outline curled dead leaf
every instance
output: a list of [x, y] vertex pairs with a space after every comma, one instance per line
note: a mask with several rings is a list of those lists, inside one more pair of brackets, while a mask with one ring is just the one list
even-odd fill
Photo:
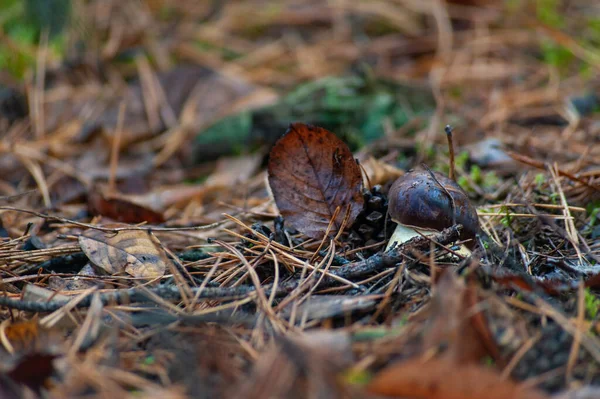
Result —
[[111, 274], [115, 274], [124, 271], [135, 277], [146, 278], [153, 278], [163, 276], [167, 266], [168, 258], [155, 240], [148, 232], [140, 230], [121, 231], [116, 234], [107, 233], [97, 230], [89, 230], [79, 237], [79, 244], [92, 263]]
[[110, 195], [105, 195], [97, 191], [91, 191], [88, 196], [88, 207], [91, 214], [98, 215], [103, 215], [120, 222], [129, 223], [139, 223], [144, 221], [155, 224], [163, 223], [165, 221], [162, 214], [144, 205], [139, 204], [124, 196]]
[[379, 185], [383, 185], [388, 182], [392, 182], [404, 174], [404, 171], [394, 166], [377, 159], [371, 156], [366, 159], [361, 161], [361, 164], [372, 186]]
[[371, 393], [391, 397], [408, 397], [418, 399], [517, 399], [549, 399], [546, 395], [538, 391], [505, 379], [498, 373], [482, 365], [472, 364], [458, 364], [450, 359], [441, 359], [425, 361], [418, 359], [408, 360], [393, 364], [378, 373], [368, 386], [367, 390]]
[[341, 209], [334, 222], [333, 235], [339, 230], [348, 211], [349, 215], [347, 226], [351, 225], [363, 208], [362, 183], [361, 171], [348, 146], [332, 133], [323, 128], [299, 123], [292, 123], [285, 135], [275, 144], [271, 151], [268, 169], [268, 181], [278, 208], [288, 223], [309, 237], [319, 239], [323, 237], [338, 207]]

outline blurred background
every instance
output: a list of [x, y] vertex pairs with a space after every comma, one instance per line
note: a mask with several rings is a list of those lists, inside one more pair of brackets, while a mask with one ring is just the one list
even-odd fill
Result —
[[[97, 182], [109, 179], [109, 156], [116, 146], [120, 154], [116, 178], [118, 190], [132, 194], [150, 192], [156, 185], [207, 182], [225, 186], [248, 179], [265, 164], [267, 151], [293, 120], [321, 125], [342, 137], [362, 161], [378, 159], [380, 166], [404, 170], [424, 161], [436, 170], [447, 171], [447, 150], [442, 128], [448, 123], [455, 127], [460, 183], [476, 199], [500, 199], [512, 184], [527, 163], [516, 162], [511, 151], [536, 162], [557, 162], [565, 170], [593, 178], [600, 163], [599, 79], [600, 57], [600, 3], [581, 0], [379, 0], [367, 1], [327, 0], [277, 1], [255, 0], [219, 1], [3, 0], [0, 4], [0, 164], [2, 180], [0, 195], [8, 195], [34, 183], [41, 187], [46, 207], [71, 202]], [[567, 193], [580, 202], [590, 201], [589, 191]]]

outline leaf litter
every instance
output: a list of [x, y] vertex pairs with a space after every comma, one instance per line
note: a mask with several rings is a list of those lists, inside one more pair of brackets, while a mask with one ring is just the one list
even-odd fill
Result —
[[[52, 26], [47, 38], [39, 18], [29, 19], [38, 1], [0, 5], [0, 214], [0, 397], [355, 397], [462, 398], [500, 397], [563, 398], [598, 397], [600, 378], [598, 231], [599, 179], [597, 46], [593, 6], [586, 1], [497, 3], [480, 0], [436, 3], [429, 6], [408, 2], [345, 2], [285, 1], [272, 8], [260, 1], [177, 3], [154, 1], [131, 3], [85, 2], [70, 10], [76, 23]], [[448, 176], [450, 156], [441, 131], [446, 123], [455, 126], [457, 182], [477, 208], [481, 229], [471, 256], [457, 254], [460, 225], [428, 237], [419, 237], [383, 253], [395, 224], [387, 217], [388, 191], [395, 179], [422, 165]]]

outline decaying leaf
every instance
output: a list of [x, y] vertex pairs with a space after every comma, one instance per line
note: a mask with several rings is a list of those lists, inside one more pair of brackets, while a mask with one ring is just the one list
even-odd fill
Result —
[[347, 225], [351, 225], [362, 209], [364, 201], [361, 192], [362, 181], [360, 169], [347, 145], [326, 129], [300, 123], [292, 123], [285, 135], [275, 145], [271, 151], [268, 168], [269, 184], [280, 212], [292, 226], [310, 237], [319, 239], [323, 237], [337, 207], [341, 208], [334, 222], [333, 235], [339, 230], [349, 207], [349, 219]]
[[162, 214], [146, 206], [134, 202], [124, 196], [110, 195], [105, 195], [98, 191], [91, 191], [88, 196], [88, 207], [91, 214], [98, 215], [103, 215], [120, 222], [129, 223], [137, 223], [145, 221], [151, 223], [162, 223], [165, 221]]
[[365, 398], [362, 394], [345, 385], [336, 376], [341, 371], [335, 360], [335, 356], [330, 352], [317, 350], [302, 343], [298, 340], [294, 341], [284, 338], [278, 345], [274, 345], [263, 352], [255, 365], [249, 378], [240, 379], [240, 382], [233, 387], [227, 398], [247, 398], [251, 399], [268, 398], [333, 398], [338, 399]]
[[166, 269], [168, 260], [165, 254], [148, 232], [139, 230], [123, 231], [113, 234], [95, 230], [89, 230], [79, 237], [79, 244], [92, 263], [111, 274], [119, 273], [124, 271], [135, 277], [148, 278], [161, 277]]
[[60, 342], [62, 335], [58, 330], [42, 328], [37, 319], [12, 322], [6, 320], [1, 328], [2, 344], [0, 348], [0, 398], [12, 397], [5, 392], [6, 388], [20, 390], [20, 385], [25, 385], [37, 393], [45, 384], [54, 371], [54, 362], [62, 348]]
[[13, 369], [6, 374], [14, 381], [27, 386], [34, 390], [38, 390], [43, 386], [45, 381], [54, 371], [53, 361], [57, 356], [52, 354], [40, 353], [32, 353], [21, 357]]
[[485, 355], [489, 355], [496, 359], [497, 348], [489, 344], [489, 339], [482, 333], [486, 331], [482, 329], [478, 322], [482, 318], [481, 314], [484, 308], [478, 305], [477, 293], [474, 287], [468, 285], [451, 271], [446, 269], [437, 282], [435, 291], [431, 301], [431, 313], [424, 339], [425, 350], [440, 348], [446, 348], [445, 356], [460, 364], [470, 362], [475, 363], [480, 361]]
[[360, 161], [363, 169], [368, 177], [368, 180], [372, 186], [379, 185], [383, 185], [389, 182], [393, 182], [405, 172], [394, 166], [370, 156], [365, 159]]
[[367, 388], [369, 392], [390, 397], [406, 397], [418, 399], [516, 399], [547, 399], [548, 397], [540, 392], [525, 387], [510, 380], [503, 379], [500, 374], [482, 365], [472, 364], [458, 365], [450, 359], [435, 359], [424, 362], [420, 359], [413, 359], [394, 364], [383, 370], [371, 381]]

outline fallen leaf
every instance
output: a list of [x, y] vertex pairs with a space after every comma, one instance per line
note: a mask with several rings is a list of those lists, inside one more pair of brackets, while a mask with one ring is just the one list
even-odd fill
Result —
[[53, 361], [57, 356], [52, 354], [40, 353], [33, 353], [24, 356], [20, 359], [14, 368], [6, 374], [13, 380], [18, 383], [26, 385], [37, 392], [44, 384], [47, 378], [51, 376], [54, 371], [54, 366]]
[[282, 337], [276, 345], [272, 345], [264, 350], [256, 361], [249, 377], [238, 379], [238, 383], [232, 386], [231, 392], [225, 398], [244, 398], [251, 399], [274, 398], [332, 398], [339, 399], [364, 398], [361, 392], [354, 392], [351, 387], [343, 383], [338, 377], [342, 370], [339, 364], [339, 354], [306, 345], [301, 339], [293, 340]]
[[436, 283], [434, 293], [431, 300], [431, 313], [424, 339], [425, 351], [440, 348], [447, 348], [445, 355], [458, 364], [479, 362], [486, 354], [498, 359], [497, 349], [490, 340], [485, 323], [482, 319], [483, 308], [479, 303], [475, 287], [466, 285], [464, 281], [456, 276], [452, 270], [444, 270]]
[[212, 174], [206, 179], [206, 185], [210, 187], [216, 187], [220, 186], [233, 187], [248, 181], [259, 168], [264, 155], [261, 153], [255, 153], [242, 156], [232, 157], [221, 157], [216, 163], [216, 167]]
[[334, 223], [333, 235], [339, 231], [349, 206], [349, 219], [346, 226], [351, 225], [363, 208], [364, 199], [361, 193], [362, 181], [360, 169], [347, 145], [332, 133], [323, 128], [299, 123], [292, 123], [282, 138], [277, 142], [271, 151], [268, 169], [269, 184], [279, 211], [288, 223], [309, 237], [319, 239], [323, 237], [337, 207], [341, 209]]
[[5, 326], [3, 330], [3, 334], [5, 339], [4, 346], [10, 346], [10, 352], [27, 350], [34, 348], [40, 337], [40, 330], [38, 320], [34, 319], [35, 320], [22, 321], [11, 323]]
[[135, 223], [146, 222], [154, 224], [163, 223], [165, 220], [162, 214], [144, 205], [136, 203], [125, 196], [121, 196], [114, 194], [110, 195], [106, 195], [97, 190], [92, 190], [88, 195], [88, 208], [90, 213], [94, 215], [100, 215], [105, 216], [117, 221], [125, 223]]
[[418, 359], [412, 359], [393, 364], [377, 374], [368, 386], [367, 391], [371, 393], [391, 397], [408, 397], [416, 399], [526, 399], [548, 399], [548, 397], [539, 391], [527, 388], [510, 380], [503, 379], [499, 373], [482, 365], [472, 364], [459, 365], [448, 359], [436, 359], [425, 361]]
[[111, 274], [115, 274], [124, 271], [135, 277], [148, 278], [159, 277], [163, 275], [167, 267], [168, 260], [165, 254], [148, 232], [140, 230], [122, 231], [115, 234], [107, 233], [97, 230], [89, 230], [79, 237], [79, 244], [92, 263]]
[[368, 176], [368, 180], [372, 186], [379, 185], [383, 185], [389, 182], [393, 182], [405, 172], [394, 166], [370, 156], [369, 155], [366, 159], [361, 161], [361, 165], [367, 176]]
[[[37, 392], [44, 386], [47, 379], [54, 371], [54, 359], [60, 356], [61, 346], [60, 341], [63, 336], [59, 330], [43, 328], [36, 317], [35, 319], [12, 322], [5, 320], [2, 324], [1, 332], [2, 340], [2, 349], [0, 349], [0, 375], [7, 378], [5, 382], [25, 385]], [[0, 381], [0, 397], [4, 398], [4, 386]]]

